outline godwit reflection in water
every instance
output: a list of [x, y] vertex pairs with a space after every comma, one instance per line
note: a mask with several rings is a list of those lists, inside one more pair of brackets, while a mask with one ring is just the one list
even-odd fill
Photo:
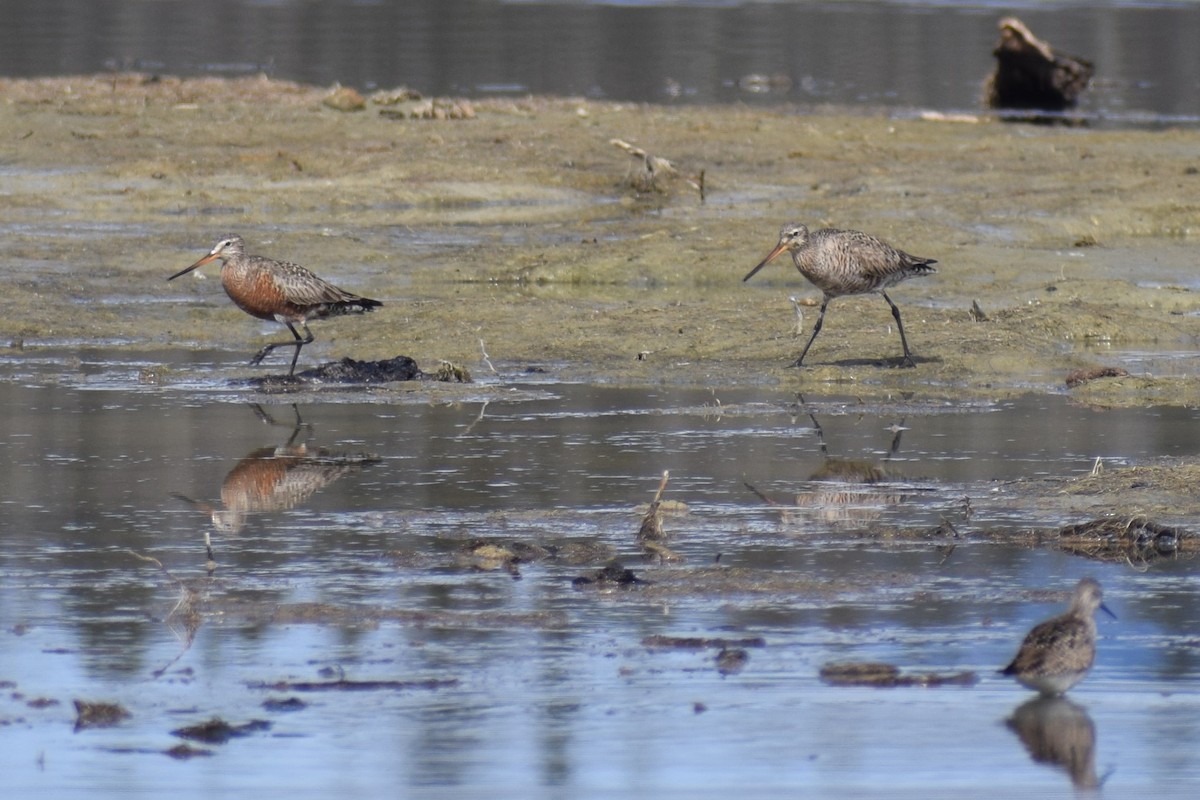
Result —
[[883, 508], [898, 505], [906, 501], [913, 490], [895, 491], [877, 485], [885, 484], [894, 477], [889, 470], [889, 462], [899, 450], [903, 433], [906, 429], [903, 420], [889, 428], [893, 435], [888, 451], [881, 461], [846, 458], [831, 455], [824, 437], [824, 432], [815, 415], [810, 412], [809, 417], [817, 436], [823, 460], [821, 466], [810, 475], [808, 480], [818, 484], [813, 490], [798, 493], [790, 505], [778, 502], [746, 483], [748, 488], [766, 502], [783, 510], [790, 510], [794, 507], [814, 510], [821, 521], [829, 524], [870, 522], [878, 519]]
[[[305, 443], [295, 443], [301, 431], [311, 427], [302, 421], [298, 409], [294, 404], [295, 421], [286, 444], [255, 449], [242, 458], [226, 475], [220, 489], [221, 508], [177, 493], [179, 498], [210, 515], [213, 526], [218, 532], [239, 533], [244, 527], [250, 513], [287, 510], [299, 505], [316, 492], [348, 474], [360, 471], [363, 467], [381, 461], [377, 455], [334, 451], [323, 447], [312, 449]], [[258, 405], [254, 403], [253, 410], [267, 424], [280, 425]], [[210, 568], [213, 563], [210, 537], [206, 530], [205, 538]]]
[[1103, 781], [1096, 775], [1095, 756], [1096, 733], [1094, 723], [1084, 708], [1061, 696], [1040, 696], [1019, 706], [1005, 723], [1018, 736], [1034, 762], [1049, 764], [1067, 771], [1075, 789], [1098, 789]]

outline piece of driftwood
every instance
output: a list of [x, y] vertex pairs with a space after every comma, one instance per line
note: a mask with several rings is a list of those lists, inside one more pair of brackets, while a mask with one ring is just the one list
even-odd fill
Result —
[[1080, 95], [1087, 87], [1094, 73], [1093, 64], [1080, 58], [1058, 54], [1045, 42], [1039, 39], [1018, 18], [1008, 17], [999, 21], [1000, 39], [993, 53], [996, 59], [996, 66], [985, 87], [985, 102], [989, 108], [1057, 112], [1074, 108]]

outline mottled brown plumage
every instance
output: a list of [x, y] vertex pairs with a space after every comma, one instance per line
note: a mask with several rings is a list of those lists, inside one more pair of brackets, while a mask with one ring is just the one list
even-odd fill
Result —
[[903, 348], [903, 365], [915, 366], [906, 338], [899, 310], [886, 293], [886, 289], [911, 277], [935, 272], [935, 260], [917, 257], [892, 247], [874, 236], [858, 231], [827, 228], [810, 232], [806, 226], [798, 223], [790, 223], [782, 228], [777, 246], [742, 280], [748, 280], [769, 262], [785, 252], [790, 252], [796, 267], [802, 275], [824, 293], [818, 318], [811, 336], [794, 366], [800, 366], [821, 328], [828, 303], [835, 297], [879, 292], [888, 303], [898, 326]]
[[1102, 590], [1098, 582], [1091, 578], [1083, 578], [1076, 586], [1068, 609], [1065, 613], [1038, 624], [1026, 636], [1016, 656], [1000, 673], [1013, 677], [1027, 687], [1048, 695], [1062, 694], [1084, 678], [1093, 665], [1095, 654], [1096, 627], [1094, 616], [1097, 609], [1103, 610], [1111, 616], [1116, 617], [1104, 604]]
[[[277, 347], [293, 346], [295, 350], [288, 375], [293, 374], [300, 350], [314, 338], [307, 326], [308, 321], [341, 314], [371, 311], [383, 303], [347, 292], [329, 283], [298, 264], [245, 254], [243, 238], [236, 235], [228, 235], [221, 238], [208, 254], [190, 266], [171, 276], [168, 282], [215, 260], [222, 260], [221, 279], [226, 293], [237, 306], [253, 317], [285, 323], [295, 340], [269, 344], [261, 349], [250, 362], [254, 366]], [[295, 328], [297, 324], [304, 330], [303, 338]]]

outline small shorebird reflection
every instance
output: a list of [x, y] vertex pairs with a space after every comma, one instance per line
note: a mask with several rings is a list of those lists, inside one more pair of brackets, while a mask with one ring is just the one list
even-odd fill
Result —
[[[295, 444], [297, 437], [306, 426], [301, 419], [297, 408], [293, 405], [296, 417], [292, 432], [284, 445], [256, 448], [240, 460], [226, 475], [220, 488], [221, 508], [179, 494], [175, 496], [195, 507], [209, 513], [213, 526], [219, 532], [238, 533], [244, 528], [249, 514], [285, 510], [295, 507], [315, 493], [346, 475], [380, 461], [378, 456], [359, 453], [338, 452], [323, 448], [310, 449], [306, 443]], [[279, 425], [256, 403], [252, 407], [263, 422]], [[206, 544], [212, 561], [211, 546], [206, 531]]]
[[1049, 764], [1065, 770], [1070, 776], [1073, 786], [1078, 789], [1098, 789], [1102, 782], [1096, 773], [1095, 758], [1096, 735], [1094, 723], [1084, 708], [1063, 697], [1042, 695], [1026, 702], [1017, 708], [1006, 722], [1007, 727], [1018, 736], [1034, 762]]

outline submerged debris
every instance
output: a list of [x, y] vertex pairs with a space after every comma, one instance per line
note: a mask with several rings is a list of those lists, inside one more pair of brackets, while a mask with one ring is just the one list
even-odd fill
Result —
[[604, 567], [589, 574], [575, 578], [572, 583], [574, 587], [579, 588], [587, 587], [608, 588], [618, 587], [625, 588], [646, 582], [638, 578], [632, 570], [626, 568], [618, 561], [614, 559]]
[[761, 648], [766, 646], [766, 641], [761, 637], [752, 637], [737, 639], [697, 637], [681, 637], [662, 635], [652, 635], [643, 638], [640, 643], [645, 647], [655, 649], [696, 649], [719, 648], [723, 650], [734, 648]]
[[194, 747], [186, 743], [181, 743], [163, 752], [167, 755], [178, 760], [184, 760], [195, 757], [200, 757], [213, 756], [213, 751]]
[[1085, 90], [1094, 72], [1094, 65], [1082, 59], [1056, 54], [1049, 45], [1036, 37], [1019, 19], [1008, 17], [999, 21], [1000, 40], [993, 52], [997, 64], [985, 87], [985, 101], [989, 108], [1057, 112], [1074, 107], [1080, 94]]
[[723, 676], [737, 674], [745, 667], [749, 660], [749, 654], [746, 650], [738, 648], [722, 648], [715, 657], [715, 664], [718, 672]]
[[973, 685], [979, 680], [976, 673], [970, 670], [954, 673], [922, 673], [902, 674], [897, 666], [881, 662], [843, 662], [826, 664], [820, 669], [820, 679], [831, 686], [866, 686], [886, 688], [912, 686], [935, 687], [946, 685], [968, 686]]
[[503, 569], [509, 572], [514, 578], [520, 578], [518, 566], [523, 559], [507, 546], [484, 540], [476, 540], [468, 543], [461, 553], [461, 561], [472, 569], [483, 571], [492, 571]]
[[290, 712], [302, 710], [309, 705], [297, 697], [289, 697], [287, 698], [269, 698], [262, 703], [262, 707], [266, 710], [276, 712]]
[[212, 744], [223, 744], [231, 739], [250, 735], [252, 733], [271, 729], [271, 723], [264, 720], [253, 720], [240, 725], [233, 725], [219, 718], [215, 717], [211, 720], [171, 731], [172, 735], [182, 738]]
[[85, 701], [76, 699], [74, 703], [76, 711], [75, 731], [91, 728], [100, 728], [116, 726], [121, 720], [131, 717], [131, 713], [119, 704], [111, 703]]
[[252, 683], [249, 688], [256, 689], [266, 689], [274, 691], [363, 691], [424, 689], [433, 690], [459, 686], [459, 679], [435, 679], [403, 681], [399, 680], [354, 680], [339, 678], [335, 680], [323, 681], [282, 681], [271, 683]]

